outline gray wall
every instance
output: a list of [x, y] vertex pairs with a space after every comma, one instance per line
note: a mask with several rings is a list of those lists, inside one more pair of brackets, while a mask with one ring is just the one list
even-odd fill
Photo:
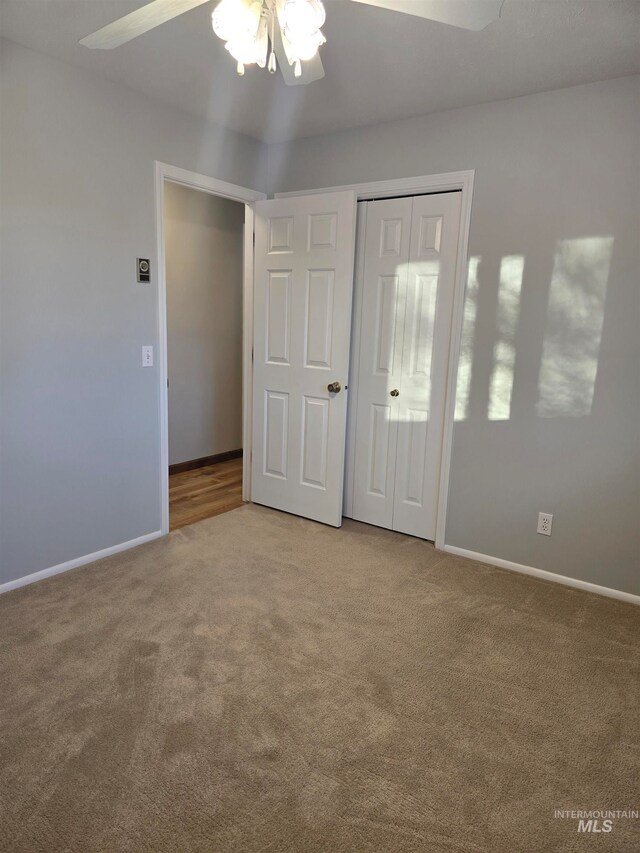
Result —
[[192, 118], [100, 78], [4, 41], [0, 53], [1, 136], [0, 141], [1, 262], [0, 321], [0, 584], [160, 529], [158, 368], [141, 368], [141, 345], [157, 343], [158, 300], [155, 271], [152, 285], [135, 284], [135, 257], [155, 257], [154, 159], [254, 188], [261, 189], [261, 148], [257, 142]]
[[243, 247], [244, 205], [168, 182], [165, 186], [165, 217], [169, 396], [169, 463], [173, 464], [242, 448], [242, 353]]
[[[640, 593], [640, 281], [639, 225], [640, 221], [640, 80], [636, 76], [270, 147], [269, 184], [272, 190], [283, 191], [468, 169], [477, 171], [470, 239], [472, 281], [469, 288], [453, 453], [447, 544], [629, 592]], [[536, 534], [537, 511], [554, 513], [553, 535], [549, 538]]]

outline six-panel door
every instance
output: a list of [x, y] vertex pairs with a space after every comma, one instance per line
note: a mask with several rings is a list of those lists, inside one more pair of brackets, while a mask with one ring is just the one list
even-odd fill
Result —
[[[355, 195], [350, 191], [257, 202], [255, 209], [254, 380], [253, 415], [252, 501], [337, 526], [341, 526], [352, 296], [355, 246]], [[339, 383], [340, 392], [327, 390], [332, 383]]]
[[353, 518], [383, 527], [392, 528], [399, 411], [399, 397], [391, 394], [402, 382], [403, 338], [408, 275], [412, 198], [367, 202], [364, 255], [365, 259], [364, 274], [366, 285], [359, 322], [361, 331], [360, 367], [352, 400], [357, 399], [353, 509]]
[[460, 213], [460, 192], [367, 202], [364, 255], [361, 278], [357, 283], [362, 315], [355, 321], [360, 342], [359, 365], [355, 378], [357, 386], [354, 452], [349, 480], [353, 482], [353, 518], [429, 539], [434, 539], [444, 425], [444, 407]]

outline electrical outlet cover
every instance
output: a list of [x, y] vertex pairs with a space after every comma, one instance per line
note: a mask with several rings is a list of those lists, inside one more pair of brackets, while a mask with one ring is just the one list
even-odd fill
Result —
[[544, 513], [540, 512], [538, 516], [538, 520], [537, 533], [544, 535], [550, 536], [552, 532], [552, 527], [553, 515], [548, 513]]

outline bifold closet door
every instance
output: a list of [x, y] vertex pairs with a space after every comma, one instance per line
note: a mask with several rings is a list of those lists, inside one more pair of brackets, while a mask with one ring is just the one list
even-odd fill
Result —
[[342, 524], [342, 512], [348, 379], [355, 244], [356, 201], [354, 192], [337, 192], [256, 202], [255, 209], [253, 440], [252, 473], [252, 501], [336, 526]]
[[366, 218], [363, 277], [365, 285], [361, 300], [359, 372], [356, 379], [357, 387], [356, 435], [354, 459], [353, 518], [391, 529], [393, 520], [396, 455], [399, 415], [399, 397], [395, 392], [401, 385], [404, 329], [411, 227], [412, 198], [366, 202]]
[[367, 202], [364, 255], [357, 284], [361, 314], [359, 322], [360, 355], [356, 377], [357, 396], [353, 468], [353, 518], [427, 539], [435, 539], [440, 467], [444, 427], [444, 408], [460, 214], [460, 192]]
[[393, 524], [394, 530], [432, 540], [435, 538], [441, 457], [444, 431], [444, 411], [460, 214], [460, 192], [414, 197], [413, 204], [402, 365], [402, 380], [400, 384]]

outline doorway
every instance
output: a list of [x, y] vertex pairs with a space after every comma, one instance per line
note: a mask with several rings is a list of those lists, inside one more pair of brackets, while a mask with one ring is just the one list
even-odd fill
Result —
[[246, 437], [252, 410], [245, 391], [251, 370], [253, 249], [253, 203], [265, 194], [156, 162], [156, 203], [158, 246], [161, 436], [161, 481], [162, 527], [164, 533], [239, 507], [249, 490]]
[[242, 308], [244, 204], [174, 183], [167, 183], [164, 196], [165, 264], [167, 299], [168, 410], [169, 433], [169, 501], [170, 529], [176, 529], [238, 507], [242, 502]]

